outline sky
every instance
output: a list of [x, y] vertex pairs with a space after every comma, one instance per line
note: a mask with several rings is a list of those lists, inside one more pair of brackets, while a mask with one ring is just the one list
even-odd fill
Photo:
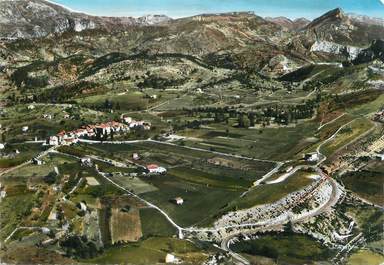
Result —
[[195, 15], [205, 13], [216, 13], [238, 11], [253, 11], [258, 15], [263, 17], [270, 16], [274, 17], [279, 16], [283, 16], [291, 18], [305, 17], [309, 19], [315, 18], [332, 9], [338, 7], [342, 8], [345, 12], [384, 18], [384, 0], [54, 0], [51, 1], [65, 6], [74, 10], [83, 12], [94, 15], [115, 16], [141, 16], [149, 14], [163, 14], [175, 18]]

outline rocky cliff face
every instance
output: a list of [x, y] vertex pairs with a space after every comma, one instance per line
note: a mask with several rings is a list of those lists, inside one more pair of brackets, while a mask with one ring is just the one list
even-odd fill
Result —
[[163, 15], [147, 15], [137, 18], [136, 21], [141, 25], [154, 25], [168, 22], [172, 20], [172, 19], [167, 16]]
[[346, 56], [349, 60], [354, 60], [358, 55], [362, 48], [355, 47], [351, 46], [338, 44], [333, 42], [325, 41], [317, 41], [311, 46], [310, 51], [313, 52], [321, 52], [333, 54], [338, 55], [342, 55]]
[[7, 39], [28, 38], [43, 37], [48, 35], [72, 31], [78, 32], [90, 29], [122, 29], [134, 25], [152, 25], [171, 20], [165, 16], [153, 15], [135, 19], [130, 17], [98, 17], [80, 13], [72, 12], [62, 7], [43, 0], [0, 0], [0, 38]]
[[339, 8], [332, 10], [314, 20], [306, 26], [304, 31], [306, 39], [310, 39], [326, 41], [338, 43], [343, 45], [356, 46], [368, 46], [373, 40], [377, 39], [384, 38], [384, 20], [377, 18], [371, 18], [360, 16], [347, 15]]

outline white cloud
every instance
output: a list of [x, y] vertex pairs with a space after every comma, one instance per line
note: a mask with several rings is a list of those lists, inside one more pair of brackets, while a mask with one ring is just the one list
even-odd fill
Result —
[[380, 0], [380, 1], [384, 6], [384, 0]]

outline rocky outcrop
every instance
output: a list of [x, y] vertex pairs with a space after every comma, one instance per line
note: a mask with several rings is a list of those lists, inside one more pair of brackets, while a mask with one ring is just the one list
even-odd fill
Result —
[[362, 48], [345, 45], [338, 44], [333, 42], [325, 41], [317, 41], [311, 46], [310, 51], [313, 52], [321, 52], [328, 53], [336, 55], [342, 55], [346, 56], [349, 60], [354, 60], [358, 55]]
[[298, 65], [293, 61], [287, 58], [286, 56], [282, 55], [278, 55], [270, 59], [269, 63], [264, 66], [261, 71], [262, 73], [267, 75], [278, 76], [289, 73], [290, 72], [298, 68]]
[[136, 19], [139, 24], [142, 25], [152, 25], [164, 23], [173, 20], [169, 17], [164, 15], [145, 15], [147, 16], [143, 16]]

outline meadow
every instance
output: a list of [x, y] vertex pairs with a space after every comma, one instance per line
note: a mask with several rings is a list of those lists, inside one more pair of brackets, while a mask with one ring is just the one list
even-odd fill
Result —
[[311, 138], [316, 131], [318, 124], [315, 122], [305, 122], [289, 126], [276, 128], [246, 129], [233, 127], [229, 127], [223, 124], [211, 124], [208, 126], [194, 130], [187, 129], [179, 134], [188, 137], [184, 145], [210, 150], [228, 153], [245, 155], [253, 158], [279, 161], [283, 161], [295, 155], [312, 144]]
[[383, 192], [384, 174], [383, 176], [384, 168], [384, 163], [379, 161], [371, 161], [368, 165], [358, 171], [346, 173], [340, 180], [345, 184], [346, 188], [354, 192], [363, 198], [369, 201], [378, 205], [383, 206], [384, 204]]
[[183, 264], [198, 264], [203, 262], [208, 257], [204, 254], [193, 243], [189, 241], [166, 237], [156, 237], [154, 238], [149, 238], [139, 242], [117, 247], [113, 247], [105, 249], [103, 254], [96, 258], [88, 260], [80, 260], [85, 263], [98, 264], [157, 264], [164, 263], [167, 253], [172, 253], [177, 257], [183, 260]]
[[334, 252], [330, 250], [314, 239], [306, 235], [288, 233], [260, 235], [260, 238], [247, 241], [241, 241], [231, 246], [231, 249], [237, 252], [250, 254], [251, 255], [256, 255], [265, 256], [274, 260], [280, 264], [312, 264], [312, 262], [318, 261], [318, 262], [327, 260], [335, 254]]
[[303, 171], [298, 171], [285, 180], [281, 182], [273, 184], [267, 184], [261, 185], [251, 188], [249, 192], [245, 195], [232, 201], [223, 211], [229, 211], [249, 208], [257, 205], [261, 205], [274, 202], [295, 191], [297, 191], [305, 187], [313, 182], [313, 179], [309, 178], [310, 173]]

